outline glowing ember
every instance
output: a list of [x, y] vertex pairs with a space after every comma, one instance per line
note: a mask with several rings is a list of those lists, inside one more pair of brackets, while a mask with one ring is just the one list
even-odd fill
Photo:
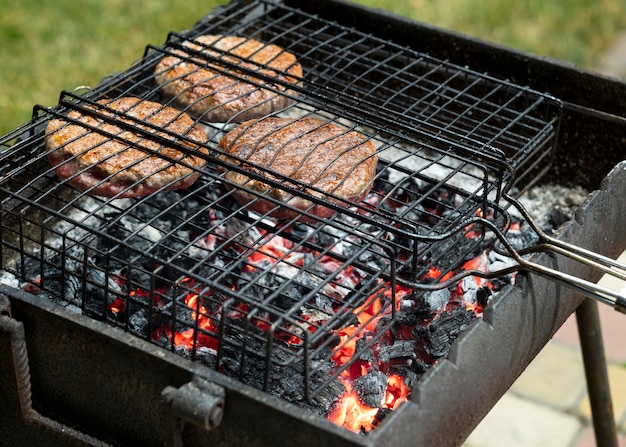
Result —
[[378, 408], [372, 408], [361, 403], [359, 396], [353, 391], [349, 382], [345, 381], [346, 391], [337, 404], [335, 408], [328, 417], [329, 420], [354, 432], [369, 431], [375, 428], [376, 415], [380, 412]]
[[376, 427], [378, 422], [377, 417], [381, 409], [396, 410], [400, 404], [406, 402], [410, 391], [400, 376], [396, 375], [391, 375], [388, 379], [386, 390], [380, 406], [376, 408], [368, 406], [362, 402], [358, 393], [353, 390], [351, 379], [349, 379], [345, 373], [340, 379], [345, 386], [346, 390], [328, 416], [329, 420], [354, 432], [368, 432]]
[[385, 399], [383, 403], [383, 408], [388, 408], [394, 410], [402, 403], [407, 401], [407, 396], [409, 395], [410, 391], [404, 382], [403, 378], [398, 375], [391, 375], [388, 380], [388, 384]]

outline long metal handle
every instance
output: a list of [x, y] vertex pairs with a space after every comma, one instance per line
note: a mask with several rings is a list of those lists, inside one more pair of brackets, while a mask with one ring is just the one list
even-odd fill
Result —
[[605, 274], [626, 282], [626, 265], [607, 257], [574, 245], [558, 240], [547, 235], [537, 227], [520, 204], [515, 201], [525, 215], [532, 229], [537, 233], [541, 242], [522, 250], [517, 250], [506, 237], [505, 233], [491, 220], [483, 218], [474, 218], [471, 222], [482, 226], [489, 230], [498, 238], [501, 245], [500, 251], [513, 259], [516, 263], [500, 270], [486, 272], [478, 270], [463, 270], [443, 281], [435, 283], [427, 283], [415, 282], [410, 285], [418, 290], [435, 290], [456, 285], [463, 278], [469, 276], [476, 276], [487, 279], [493, 279], [519, 271], [528, 271], [539, 275], [576, 291], [603, 304], [612, 306], [617, 311], [626, 314], [626, 286], [619, 291], [613, 290], [564, 272], [532, 262], [527, 259], [529, 255], [542, 252], [547, 253], [558, 254], [588, 266]]
[[[566, 273], [534, 263], [525, 261], [519, 265], [521, 269], [527, 270], [535, 273], [552, 280], [560, 284], [573, 289], [586, 296], [604, 304], [610, 305], [617, 311], [626, 314], [626, 287], [620, 291], [616, 291]], [[596, 265], [590, 260], [581, 261], [602, 271], [617, 278], [622, 279], [623, 275], [618, 272], [608, 272]], [[620, 268], [626, 268], [626, 266], [619, 265]]]
[[520, 268], [531, 271], [558, 282], [602, 303], [613, 306], [616, 311], [626, 314], [626, 286], [619, 291], [612, 290], [562, 272], [524, 260], [523, 256], [528, 254], [542, 252], [559, 254], [620, 280], [626, 282], [626, 265], [607, 257], [578, 246], [556, 239], [548, 235], [538, 227], [528, 212], [518, 200], [507, 195], [506, 200], [510, 203], [521, 213], [525, 220], [539, 237], [541, 242], [528, 248], [516, 251], [507, 243], [505, 238], [500, 238], [516, 261], [520, 264]]

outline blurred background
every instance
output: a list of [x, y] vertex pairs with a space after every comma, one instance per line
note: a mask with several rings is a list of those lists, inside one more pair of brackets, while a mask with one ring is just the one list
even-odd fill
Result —
[[[0, 136], [29, 119], [35, 104], [50, 106], [56, 104], [61, 90], [72, 90], [78, 86], [94, 86], [105, 75], [124, 69], [143, 55], [146, 44], [160, 45], [166, 41], [168, 31], [178, 31], [188, 28], [217, 5], [229, 0], [154, 0], [143, 2], [120, 0], [57, 0], [53, 2], [0, 0]], [[625, 0], [569, 0], [565, 2], [529, 0], [353, 0], [368, 6], [387, 10], [417, 20], [536, 54], [567, 61], [592, 71], [602, 64], [601, 58], [618, 40], [626, 29]]]

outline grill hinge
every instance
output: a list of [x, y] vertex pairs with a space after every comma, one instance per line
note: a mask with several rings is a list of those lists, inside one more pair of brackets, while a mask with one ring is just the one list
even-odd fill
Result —
[[183, 445], [181, 432], [187, 422], [208, 431], [218, 426], [222, 420], [225, 398], [225, 392], [224, 388], [198, 376], [194, 376], [191, 381], [178, 388], [169, 386], [163, 389], [162, 395], [169, 407], [173, 418], [172, 433], [172, 447], [179, 447]]

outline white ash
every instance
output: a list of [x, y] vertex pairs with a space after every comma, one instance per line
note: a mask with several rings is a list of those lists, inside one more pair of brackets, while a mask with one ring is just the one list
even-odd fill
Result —
[[552, 232], [565, 222], [573, 218], [575, 212], [588, 197], [590, 192], [581, 186], [568, 187], [552, 183], [541, 185], [532, 187], [518, 199], [529, 213], [538, 227], [548, 232]]
[[[144, 222], [134, 217], [129, 216], [125, 216], [120, 220], [125, 229], [132, 233], [133, 233], [140, 237], [153, 242], [157, 242], [161, 240], [165, 233], [159, 229], [155, 228], [154, 226], [148, 225]], [[165, 223], [162, 224], [166, 227]]]
[[14, 288], [18, 288], [20, 287], [20, 283], [18, 279], [12, 274], [7, 271], [1, 269], [0, 274], [0, 284], [3, 284]]
[[[127, 208], [130, 202], [126, 199], [110, 200], [103, 207], [103, 199], [87, 195], [83, 195], [76, 203], [74, 207], [67, 208], [65, 212], [66, 220], [53, 221], [54, 226], [46, 237], [44, 247], [44, 258], [49, 259], [62, 250], [67, 251], [71, 249], [73, 258], [82, 259], [85, 242], [90, 241], [96, 242], [96, 238], [92, 235], [92, 231], [101, 227], [106, 220], [106, 215], [112, 210], [118, 210]], [[2, 268], [0, 272], [0, 283], [14, 287], [19, 287], [20, 281], [12, 274]], [[41, 246], [37, 246], [32, 249], [31, 254], [35, 255], [40, 253]], [[19, 260], [15, 259], [10, 263], [14, 264], [2, 267], [15, 268], [15, 263]]]
[[488, 256], [489, 261], [488, 264], [488, 272], [493, 273], [497, 272], [502, 271], [517, 264], [514, 258], [502, 255], [491, 249]]

